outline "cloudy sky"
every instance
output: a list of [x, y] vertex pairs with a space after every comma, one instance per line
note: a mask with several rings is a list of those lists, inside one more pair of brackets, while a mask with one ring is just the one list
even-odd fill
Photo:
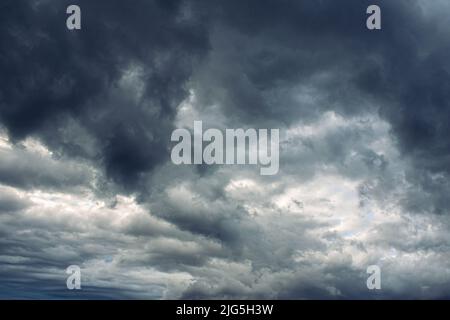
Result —
[[[450, 59], [450, 2], [443, 0], [295, 0], [197, 1], [169, 0], [71, 0], [1, 0], [0, 11], [0, 298], [202, 299], [206, 298], [309, 299], [450, 298]], [[170, 133], [176, 128], [192, 129], [194, 120], [202, 120], [206, 128], [280, 128], [280, 170], [276, 176], [261, 176], [255, 166], [172, 165]], [[82, 30], [69, 32], [66, 27], [66, 7], [78, 3], [82, 12]], [[82, 269], [82, 290], [67, 291], [65, 268], [75, 264]], [[367, 6], [378, 3], [382, 11], [382, 30], [370, 31], [366, 28]], [[382, 290], [368, 290], [366, 267], [376, 264], [382, 269]]]

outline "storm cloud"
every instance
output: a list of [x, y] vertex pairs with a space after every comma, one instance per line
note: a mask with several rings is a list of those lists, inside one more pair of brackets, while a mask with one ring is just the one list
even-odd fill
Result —
[[[450, 112], [449, 17], [450, 5], [446, 1], [403, 0], [241, 1], [135, 0], [132, 4], [117, 0], [39, 1], [3, 1], [0, 11], [0, 298], [190, 298], [364, 299], [395, 298], [448, 298], [450, 276], [449, 239]], [[280, 128], [280, 172], [274, 176], [259, 176], [252, 166], [176, 166], [170, 162], [171, 132], [180, 126], [191, 130], [195, 119], [212, 128]], [[65, 267], [75, 264], [82, 268], [82, 290], [71, 292], [65, 288]], [[67, 5], [79, 4], [82, 14], [82, 30], [68, 31], [65, 25]], [[366, 267], [373, 264], [380, 265], [383, 277], [381, 291], [366, 289]], [[382, 11], [382, 30], [366, 29], [367, 6], [378, 3]]]

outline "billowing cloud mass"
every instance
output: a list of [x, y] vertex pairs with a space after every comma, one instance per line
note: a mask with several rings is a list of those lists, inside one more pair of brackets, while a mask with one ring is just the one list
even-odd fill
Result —
[[[254, 1], [122, 0], [37, 1], [3, 0], [0, 13], [0, 298], [202, 299], [207, 298], [341, 299], [420, 298], [450, 298], [450, 63], [447, 55], [450, 50], [450, 2], [437, 0]], [[192, 129], [194, 120], [201, 120], [206, 128], [280, 128], [280, 169], [277, 175], [262, 177], [253, 165], [172, 165], [170, 135], [175, 128]], [[78, 3], [82, 13], [82, 30], [69, 31], [66, 27], [66, 7]], [[371, 31], [366, 28], [367, 6], [377, 3], [382, 11], [382, 30]], [[82, 275], [82, 290], [66, 290], [66, 267], [79, 264]], [[366, 268], [371, 265], [381, 266], [382, 290], [368, 290]]]

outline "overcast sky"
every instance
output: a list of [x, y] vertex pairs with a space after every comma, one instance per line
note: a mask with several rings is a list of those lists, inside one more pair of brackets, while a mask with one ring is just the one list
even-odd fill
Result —
[[[450, 298], [450, 8], [450, 1], [426, 0], [295, 0], [200, 1], [102, 0], [1, 0], [0, 11], [0, 298], [38, 298], [167, 299], [236, 298], [311, 299]], [[253, 165], [172, 165], [170, 135], [175, 128], [192, 128], [195, 119], [212, 128], [280, 128], [280, 169], [277, 175], [262, 177]], [[66, 28], [66, 7], [78, 3], [82, 13], [82, 30], [70, 31]], [[382, 9], [382, 30], [371, 31], [366, 28], [367, 6], [377, 3]], [[82, 268], [81, 290], [67, 291], [65, 269], [74, 263]], [[382, 269], [382, 290], [368, 290], [366, 267], [376, 264]]]

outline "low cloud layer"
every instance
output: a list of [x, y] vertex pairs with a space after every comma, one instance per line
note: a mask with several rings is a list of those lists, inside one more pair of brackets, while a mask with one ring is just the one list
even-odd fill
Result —
[[[418, 298], [449, 298], [450, 265], [449, 174], [449, 100], [450, 76], [447, 1], [375, 1], [382, 8], [382, 30], [370, 31], [365, 27], [366, 9], [373, 1], [144, 1], [34, 1], [16, 0], [0, 5], [0, 196], [0, 298], [202, 299], [207, 298], [343, 299]], [[256, 167], [233, 165], [174, 166], [170, 161], [171, 131], [180, 126], [191, 130], [194, 120], [201, 120], [206, 128], [280, 128], [280, 170], [276, 176], [260, 176]], [[67, 5], [77, 3], [82, 9], [82, 30], [70, 32], [65, 26]], [[82, 290], [68, 291], [65, 269], [73, 264], [81, 266]], [[382, 269], [382, 290], [368, 291], [366, 267], [375, 264]]]

